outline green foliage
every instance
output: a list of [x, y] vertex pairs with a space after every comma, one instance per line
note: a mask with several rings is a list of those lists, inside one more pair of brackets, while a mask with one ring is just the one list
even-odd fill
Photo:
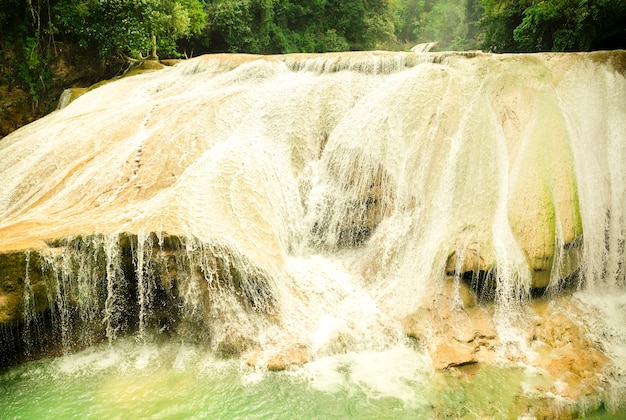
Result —
[[385, 1], [367, 0], [353, 0], [349, 1], [329, 0], [220, 0], [207, 2], [207, 25], [201, 38], [210, 40], [212, 50], [219, 51], [245, 52], [270, 54], [275, 53], [327, 51], [339, 51], [353, 49], [369, 49], [386, 40], [394, 37], [390, 3]]
[[328, 29], [324, 35], [317, 41], [316, 45], [316, 49], [321, 52], [336, 52], [345, 51], [349, 49], [349, 43], [343, 36], [339, 35], [335, 29]]
[[23, 23], [25, 10], [24, 7], [19, 0], [0, 0], [0, 36], [6, 36], [7, 32], [11, 32], [17, 24]]
[[235, 0], [231, 1], [225, 1], [211, 2], [208, 6], [207, 13], [210, 17], [207, 29], [210, 39], [215, 43], [221, 46], [224, 45], [220, 49], [231, 52], [247, 50], [251, 52], [258, 48], [254, 43], [255, 39], [253, 31], [253, 18], [250, 12], [250, 0]]
[[61, 0], [53, 7], [54, 29], [56, 33], [64, 36], [71, 37], [82, 47], [87, 48], [94, 41], [93, 36], [87, 29], [89, 20], [91, 19], [90, 13], [92, 8], [96, 7], [94, 0], [83, 0], [79, 1]]
[[484, 14], [481, 20], [481, 25], [485, 31], [484, 47], [499, 52], [570, 51], [576, 50], [585, 51], [602, 48], [623, 48], [626, 37], [626, 0], [554, 0], [550, 1], [540, 0], [481, 0], [484, 7]]
[[21, 2], [12, 0], [0, 0], [0, 33], [2, 37], [2, 70], [0, 74], [0, 82], [12, 86], [16, 86], [26, 91], [30, 97], [33, 113], [40, 113], [44, 107], [42, 100], [45, 96], [51, 83], [51, 73], [49, 69], [52, 62], [52, 56], [49, 46], [55, 44], [50, 37], [49, 20], [46, 20], [47, 2], [43, 1], [32, 0], [25, 4]]
[[38, 37], [27, 37], [26, 41], [23, 45], [23, 49], [20, 54], [22, 58], [17, 65], [18, 75], [22, 82], [26, 85], [28, 92], [32, 99], [33, 109], [37, 109], [41, 98], [44, 95], [51, 78], [51, 73], [47, 69], [50, 59], [40, 47]]
[[82, 0], [77, 2], [70, 0], [60, 0], [54, 7], [55, 21], [59, 32], [76, 34], [81, 45], [88, 47], [96, 46], [103, 56], [121, 53], [139, 58], [144, 54], [155, 54], [157, 45], [165, 55], [176, 55], [176, 40], [201, 32], [207, 20], [202, 0]]
[[577, 43], [581, 49], [589, 50], [591, 43], [591, 33], [584, 31], [585, 23], [590, 14], [588, 2], [580, 2], [572, 0], [559, 0], [554, 2], [541, 2], [531, 5], [523, 11], [524, 17], [520, 25], [513, 30], [513, 37], [521, 49], [529, 51], [542, 50], [564, 51], [574, 49]]
[[481, 0], [484, 9], [484, 13], [480, 19], [479, 24], [483, 31], [482, 48], [488, 50], [495, 52], [507, 52], [515, 50], [516, 44], [513, 38], [513, 32], [522, 20], [524, 7], [519, 1], [515, 0], [506, 1], [504, 0]]
[[477, 0], [397, 0], [395, 7], [395, 15], [394, 20], [396, 28], [395, 32], [399, 41], [410, 46], [421, 43], [437, 42], [440, 50], [457, 49], [464, 50], [478, 47], [475, 27], [482, 10]]

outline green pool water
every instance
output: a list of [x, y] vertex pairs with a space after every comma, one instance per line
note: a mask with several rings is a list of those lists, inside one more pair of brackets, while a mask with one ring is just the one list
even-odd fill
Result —
[[[147, 345], [126, 341], [110, 347], [104, 346], [83, 351], [78, 354], [32, 362], [8, 370], [0, 376], [0, 411], [2, 418], [42, 419], [47, 418], [96, 418], [196, 418], [201, 419], [304, 418], [404, 418], [428, 416], [430, 408], [426, 401], [420, 401], [417, 391], [421, 385], [416, 382], [417, 371], [406, 373], [414, 377], [397, 378], [395, 383], [389, 382], [379, 389], [357, 378], [359, 366], [352, 366], [353, 370], [341, 361], [326, 361], [334, 366], [320, 365], [283, 372], [268, 372], [251, 368], [237, 359], [220, 358], [200, 347], [173, 343]], [[400, 398], [384, 395], [399, 392]], [[392, 357], [383, 353], [380, 357]], [[326, 374], [320, 372], [328, 368]]]
[[[88, 349], [72, 355], [30, 362], [4, 371], [0, 375], [0, 419], [294, 419], [407, 419], [450, 418], [515, 418], [524, 415], [525, 405], [519, 401], [524, 381], [534, 380], [522, 369], [484, 368], [469, 377], [434, 372], [425, 358], [417, 350], [402, 346], [376, 351], [366, 351], [330, 356], [296, 369], [279, 372], [270, 372], [250, 367], [238, 359], [217, 356], [201, 346], [172, 342], [156, 344], [139, 343], [129, 339]], [[616, 413], [588, 412], [587, 418], [618, 418]]]

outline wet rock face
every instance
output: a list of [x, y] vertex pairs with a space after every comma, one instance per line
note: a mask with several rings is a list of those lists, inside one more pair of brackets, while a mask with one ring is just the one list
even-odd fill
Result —
[[609, 366], [609, 360], [598, 343], [592, 341], [586, 332], [580, 318], [585, 316], [574, 304], [561, 300], [556, 304], [551, 304], [544, 302], [535, 306], [536, 315], [533, 319], [528, 329], [529, 344], [541, 355], [537, 362], [538, 367], [545, 370], [553, 380], [551, 392], [576, 400], [590, 395], [603, 386], [602, 372]]
[[[467, 285], [448, 280], [442, 290], [426, 300], [430, 303], [418, 313], [404, 319], [403, 324], [405, 333], [425, 344], [431, 356], [435, 369], [444, 369], [482, 362], [488, 362], [493, 359], [495, 348], [498, 342], [497, 335], [492, 319], [492, 315], [485, 307], [477, 306], [475, 298]], [[455, 287], [460, 288], [462, 303], [452, 297], [456, 294]]]
[[395, 189], [389, 175], [381, 165], [374, 167], [364, 162], [361, 158], [352, 156], [344, 150], [334, 152], [328, 159], [328, 187], [322, 201], [311, 203], [321, 209], [318, 215], [312, 230], [312, 242], [319, 246], [334, 248], [354, 247], [363, 245], [370, 237], [381, 221], [393, 212]]
[[600, 343], [591, 339], [590, 326], [584, 322], [589, 316], [571, 296], [559, 296], [552, 300], [537, 299], [530, 302], [525, 319], [518, 327], [518, 334], [524, 342], [528, 352], [514, 352], [507, 348], [513, 344], [504, 342], [494, 323], [494, 306], [484, 302], [479, 304], [475, 294], [467, 284], [449, 278], [439, 292], [423, 300], [426, 304], [416, 313], [403, 319], [403, 326], [406, 334], [422, 343], [430, 355], [434, 368], [449, 375], [471, 378], [481, 369], [494, 364], [512, 370], [525, 366], [535, 374], [534, 378], [530, 379], [517, 397], [521, 405], [528, 404], [527, 411], [536, 416], [554, 416], [555, 409], [545, 396], [546, 392], [572, 402], [572, 407], [563, 406], [557, 409], [567, 418], [574, 417], [579, 409], [574, 403], [590, 398], [589, 403], [593, 407], [593, 396], [608, 385], [604, 376], [611, 367], [611, 363]]
[[35, 120], [37, 116], [33, 114], [32, 108], [29, 103], [29, 95], [23, 90], [18, 88], [6, 86], [0, 86], [0, 114], [2, 117], [0, 120], [0, 139], [18, 128]]
[[[120, 334], [157, 328], [163, 332], [178, 332], [189, 339], [211, 342], [219, 352], [238, 354], [254, 345], [254, 324], [262, 325], [262, 319], [273, 310], [273, 291], [263, 273], [255, 269], [232, 250], [174, 236], [121, 234], [117, 235], [95, 235], [50, 241], [45, 249], [0, 254], [0, 325], [20, 336], [23, 328], [41, 335], [53, 337], [48, 347], [61, 346], [68, 350], [77, 343], [91, 344], [105, 337], [111, 339]], [[0, 343], [1, 347], [12, 347], [5, 343]], [[19, 338], [28, 341], [29, 337]]]
[[[607, 103], [607, 109], [617, 108], [605, 120], [591, 114], [579, 98], [588, 95], [587, 89], [602, 95], [623, 89], [603, 63], [607, 55], [545, 55], [519, 56], [450, 53], [428, 59], [407, 53], [357, 53], [330, 55], [265, 57], [232, 55], [199, 57], [160, 71], [124, 78], [86, 93], [68, 107], [12, 137], [0, 151], [4, 164], [0, 171], [7, 182], [0, 205], [6, 212], [6, 228], [18, 231], [33, 222], [42, 236], [80, 235], [85, 232], [128, 229], [127, 222], [142, 223], [142, 231], [166, 230], [179, 234], [191, 231], [198, 237], [243, 242], [259, 262], [288, 251], [290, 237], [311, 235], [310, 242], [332, 249], [363, 246], [392, 218], [414, 220], [415, 236], [396, 248], [421, 247], [417, 242], [438, 230], [454, 244], [439, 251], [450, 255], [459, 232], [475, 228], [475, 250], [480, 250], [480, 262], [467, 257], [456, 272], [485, 271], [502, 264], [522, 264], [532, 288], [547, 288], [569, 275], [565, 249], [583, 234], [578, 193], [585, 175], [575, 173], [574, 166], [590, 140], [598, 138], [598, 151], [607, 148], [611, 130], [618, 132], [623, 108]], [[315, 174], [297, 197], [302, 172], [313, 167]], [[70, 222], [48, 226], [48, 213]], [[494, 242], [507, 249], [495, 261]], [[269, 226], [259, 226], [256, 237], [247, 231], [262, 220]], [[291, 228], [304, 218], [307, 232]], [[206, 219], [204, 210], [214, 213], [213, 221]], [[319, 200], [304, 195], [319, 192]], [[236, 234], [222, 228], [235, 225]], [[593, 79], [591, 87], [579, 85]], [[623, 51], [614, 59], [623, 62]], [[72, 147], [80, 139], [84, 147]], [[299, 203], [310, 206], [304, 212]]]
[[[549, 286], [552, 290], [573, 289], [580, 285], [579, 273], [582, 265], [583, 237], [581, 235], [574, 238], [569, 242], [564, 244], [556, 243], [541, 256], [535, 255], [534, 263], [528, 265], [532, 269], [529, 290], [530, 294], [537, 296], [543, 294]], [[498, 268], [492, 247], [474, 242], [463, 247], [460, 252], [454, 251], [448, 256], [445, 269], [446, 275], [458, 275], [482, 298], [493, 301], [497, 294], [497, 284], [496, 280]], [[559, 264], [555, 264], [555, 259], [559, 260]], [[528, 291], [520, 291], [522, 295]]]
[[271, 371], [282, 371], [294, 367], [301, 366], [311, 361], [311, 355], [306, 346], [299, 345], [295, 345], [292, 347], [284, 348], [273, 352], [270, 354], [266, 354], [260, 350], [252, 350], [247, 354], [246, 363], [250, 366], [262, 368], [266, 368]]
[[4, 254], [0, 254], [0, 324], [13, 323], [22, 319], [24, 315], [42, 311], [48, 308], [47, 288], [42, 277], [39, 255], [27, 251]]

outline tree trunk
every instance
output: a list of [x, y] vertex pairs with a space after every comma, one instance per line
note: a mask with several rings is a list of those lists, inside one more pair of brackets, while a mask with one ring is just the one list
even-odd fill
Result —
[[150, 56], [147, 58], [151, 59], [156, 60], [158, 61], [157, 50], [156, 35], [153, 33], [151, 33], [151, 37], [152, 49]]

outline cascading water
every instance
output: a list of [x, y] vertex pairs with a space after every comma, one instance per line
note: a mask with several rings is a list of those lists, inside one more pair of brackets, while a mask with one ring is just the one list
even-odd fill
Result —
[[122, 78], [89, 91], [50, 115], [15, 132], [0, 142], [0, 310], [2, 365], [50, 355], [58, 356], [9, 368], [0, 377], [0, 387], [7, 396], [1, 411], [18, 417], [45, 413], [25, 402], [35, 397], [62, 412], [65, 399], [77, 401], [71, 410], [93, 417], [134, 415], [204, 417], [521, 417], [623, 412], [626, 404], [626, 270], [626, 170], [626, 83], [623, 51], [580, 54], [496, 55], [476, 53], [359, 53], [271, 56], [221, 55], [199, 57], [159, 71]]

